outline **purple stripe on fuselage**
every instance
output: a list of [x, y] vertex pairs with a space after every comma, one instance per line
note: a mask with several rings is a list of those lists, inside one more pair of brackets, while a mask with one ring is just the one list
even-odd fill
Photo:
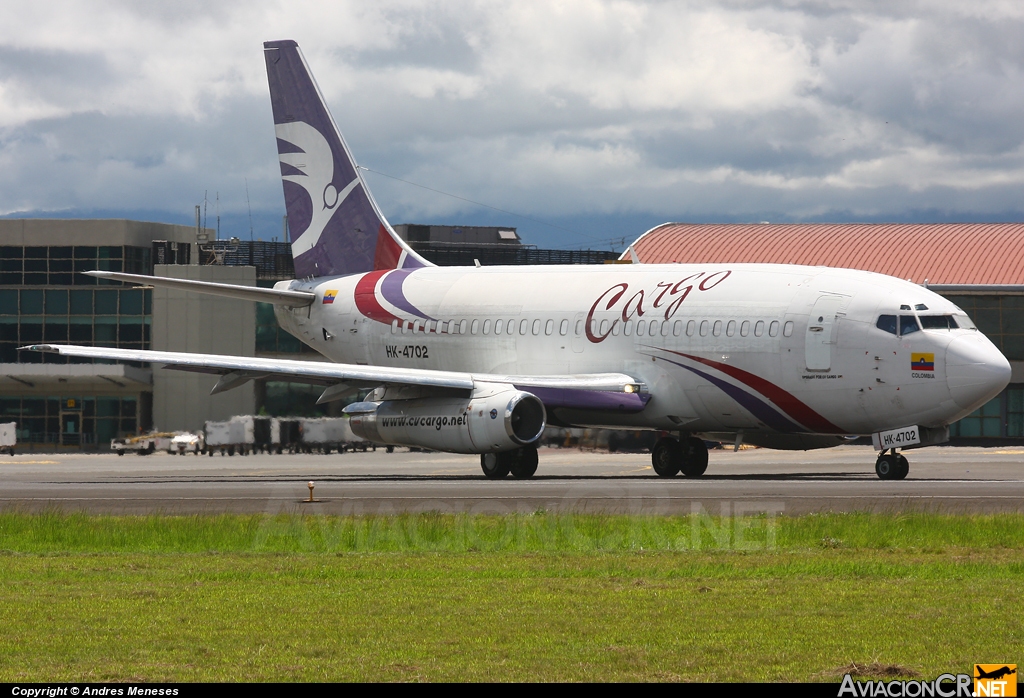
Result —
[[403, 285], [405, 280], [412, 271], [396, 270], [387, 274], [382, 281], [380, 287], [381, 296], [392, 305], [409, 313], [418, 317], [430, 320], [434, 319], [425, 314], [410, 303], [404, 296]]
[[563, 408], [631, 413], [641, 412], [651, 398], [650, 394], [612, 391], [601, 391], [566, 388], [557, 388], [539, 387], [516, 384], [516, 388], [536, 395], [544, 404], [546, 409]]
[[667, 359], [662, 359], [668, 362], [686, 369], [707, 380], [719, 388], [752, 414], [771, 428], [779, 432], [786, 433], [804, 432], [805, 430], [785, 417], [763, 401], [732, 384], [685, 364]]

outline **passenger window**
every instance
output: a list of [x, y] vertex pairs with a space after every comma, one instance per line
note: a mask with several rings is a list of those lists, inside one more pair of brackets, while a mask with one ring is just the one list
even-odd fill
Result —
[[582, 334], [582, 327], [583, 321], [579, 319], [576, 323], [575, 330], [575, 335], [578, 336]]
[[629, 320], [624, 323], [623, 332], [624, 336], [631, 336], [633, 329], [633, 324], [632, 320]]
[[653, 320], [649, 322], [649, 329], [648, 334], [652, 337], [656, 335], [658, 330], [658, 322]]
[[494, 335], [502, 335], [503, 326], [504, 322], [501, 320], [496, 320], [494, 326]]
[[707, 336], [709, 328], [709, 323], [707, 320], [703, 320], [700, 324], [699, 332], [701, 337]]
[[720, 321], [715, 321], [713, 326], [712, 333], [714, 337], [720, 336], [722, 331], [722, 321], [718, 320]]
[[920, 329], [915, 316], [900, 315], [900, 335], [904, 336], [917, 331]]
[[[506, 326], [506, 334], [511, 335], [515, 333], [515, 319], [509, 319]], [[525, 319], [523, 322], [526, 323]]]
[[541, 327], [541, 319], [534, 319], [532, 327], [532, 335], [539, 335]]
[[392, 328], [392, 334], [397, 334], [398, 332], [399, 320], [395, 319], [392, 323], [391, 330]]
[[783, 336], [788, 337], [792, 335], [794, 327], [794, 323], [791, 321], [787, 321], [784, 326], [783, 331]]
[[676, 320], [673, 325], [673, 336], [678, 337], [682, 334], [682, 324], [681, 320]]
[[611, 336], [618, 336], [620, 329], [620, 323], [616, 320], [611, 321]]
[[736, 326], [736, 321], [732, 320], [727, 323], [726, 329], [726, 335], [730, 337], [735, 336]]
[[696, 327], [696, 323], [693, 319], [687, 322], [686, 331], [686, 335], [691, 337], [694, 335]]
[[646, 321], [640, 319], [637, 324], [637, 336], [642, 336], [645, 334], [646, 326]]
[[743, 321], [740, 326], [740, 337], [744, 337], [748, 336], [750, 328], [750, 321]]
[[526, 319], [521, 319], [519, 326], [519, 335], [526, 335], [529, 328], [529, 321]]
[[561, 336], [565, 336], [567, 334], [569, 321], [567, 319], [563, 319], [560, 324], [559, 333]]
[[414, 324], [413, 331], [414, 333], [421, 332], [423, 329], [423, 324], [418, 319]]
[[897, 334], [897, 319], [895, 315], [881, 315], [878, 319], [876, 323], [877, 328], [892, 334]]
[[491, 325], [491, 319], [485, 319], [483, 323], [482, 332], [483, 335], [487, 335], [490, 333]]
[[450, 321], [441, 321], [440, 326], [439, 333], [446, 334], [449, 332]]
[[774, 337], [778, 335], [779, 329], [779, 321], [772, 321], [769, 326], [769, 336]]
[[755, 337], [761, 337], [764, 332], [764, 321], [757, 321], [755, 325], [754, 332]]
[[[465, 334], [467, 329], [467, 320], [464, 319], [459, 322], [458, 329], [459, 334]], [[474, 335], [476, 328], [476, 321], [474, 321]]]
[[599, 333], [602, 337], [608, 333], [608, 320], [606, 319], [601, 321], [599, 331]]
[[470, 331], [470, 335], [476, 335], [479, 330], [480, 323], [478, 319], [474, 319], [471, 324]]

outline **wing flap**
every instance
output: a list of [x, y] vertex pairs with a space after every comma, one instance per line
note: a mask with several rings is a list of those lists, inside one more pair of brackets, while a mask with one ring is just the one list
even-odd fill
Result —
[[214, 394], [232, 389], [256, 377], [327, 386], [321, 401], [340, 399], [351, 390], [389, 386], [400, 388], [399, 393], [442, 395], [470, 394], [479, 383], [497, 383], [514, 385], [518, 389], [536, 394], [548, 408], [567, 408], [598, 411], [640, 412], [651, 398], [645, 386], [627, 375], [614, 373], [566, 375], [503, 375], [320, 362], [146, 350], [133, 350], [72, 345], [39, 344], [22, 349], [77, 357], [155, 363], [171, 369], [213, 374], [222, 376], [213, 389]]

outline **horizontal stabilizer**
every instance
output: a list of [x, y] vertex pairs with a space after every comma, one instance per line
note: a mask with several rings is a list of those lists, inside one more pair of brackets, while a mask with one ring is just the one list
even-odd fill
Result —
[[154, 286], [252, 301], [269, 303], [291, 307], [303, 307], [311, 305], [317, 296], [311, 292], [280, 289], [273, 289], [189, 280], [105, 271], [88, 271], [82, 273], [98, 278], [116, 280], [130, 283]]

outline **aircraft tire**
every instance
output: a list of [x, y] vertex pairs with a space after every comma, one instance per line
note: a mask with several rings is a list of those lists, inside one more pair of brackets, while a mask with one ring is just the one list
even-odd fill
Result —
[[537, 471], [539, 459], [536, 447], [530, 446], [526, 446], [514, 452], [517, 456], [514, 460], [510, 467], [510, 471], [513, 478], [520, 479], [524, 479], [532, 477]]
[[896, 458], [897, 460], [897, 469], [892, 479], [902, 480], [906, 478], [909, 473], [909, 461], [901, 454], [897, 454]]
[[671, 437], [664, 437], [657, 442], [652, 452], [652, 466], [657, 475], [661, 477], [673, 477], [679, 472], [683, 457], [682, 449], [678, 441]]
[[689, 437], [680, 444], [681, 448], [681, 461], [680, 472], [686, 477], [698, 477], [704, 474], [707, 469], [709, 457], [708, 450], [703, 440], [696, 437]]
[[886, 480], [896, 479], [896, 473], [898, 470], [898, 463], [895, 457], [890, 455], [881, 455], [876, 461], [875, 469], [879, 479]]
[[481, 467], [485, 477], [488, 479], [503, 479], [510, 473], [510, 461], [509, 452], [502, 452], [500, 453], [489, 453], [481, 454]]

